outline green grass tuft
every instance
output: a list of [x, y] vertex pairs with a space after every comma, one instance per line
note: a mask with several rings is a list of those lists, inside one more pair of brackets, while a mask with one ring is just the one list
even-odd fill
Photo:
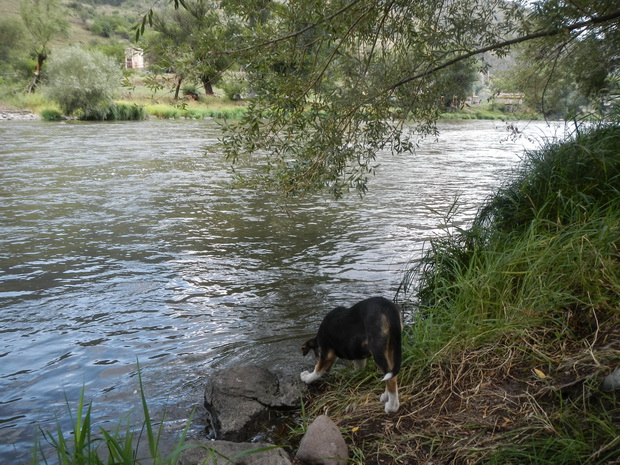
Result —
[[[155, 428], [148, 409], [139, 366], [138, 373], [142, 409], [144, 420], [142, 431], [132, 428], [129, 416], [112, 431], [101, 428], [95, 429], [91, 420], [92, 404], [86, 405], [83, 388], [74, 413], [67, 399], [67, 412], [73, 423], [71, 434], [67, 434], [58, 423], [55, 432], [41, 431], [43, 442], [37, 436], [33, 449], [31, 464], [50, 463], [57, 463], [65, 465], [91, 465], [114, 464], [135, 465], [143, 463], [154, 465], [177, 465], [181, 452], [191, 446], [184, 443], [191, 423], [191, 417], [187, 422], [185, 428], [171, 451], [166, 454], [160, 446], [164, 425], [163, 421]], [[148, 457], [140, 457], [142, 435], [144, 429], [146, 434]], [[42, 445], [51, 445], [51, 452]]]

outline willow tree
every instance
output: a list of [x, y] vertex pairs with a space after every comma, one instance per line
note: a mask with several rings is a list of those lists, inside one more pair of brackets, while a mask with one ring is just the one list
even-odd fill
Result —
[[[261, 168], [256, 180], [292, 195], [326, 187], [336, 196], [351, 188], [365, 192], [369, 177], [376, 169], [375, 157], [379, 150], [410, 152], [420, 138], [436, 132], [435, 123], [446, 99], [460, 81], [454, 67], [486, 67], [482, 58], [485, 54], [503, 55], [518, 44], [531, 43], [552, 72], [554, 60], [570, 55], [572, 45], [593, 37], [602, 42], [617, 43], [620, 9], [617, 0], [319, 0], [256, 1], [248, 0], [243, 11], [250, 11], [255, 3], [266, 13], [261, 24], [248, 24], [241, 34], [242, 47], [220, 47], [218, 54], [230, 56], [242, 64], [254, 93], [245, 118], [227, 127], [224, 139], [225, 153], [236, 165], [248, 160]], [[606, 69], [611, 75], [617, 71], [617, 54], [612, 49], [608, 56], [616, 58]], [[185, 1], [175, 0], [176, 5], [183, 5]], [[226, 5], [237, 0], [223, 0]]]
[[211, 0], [185, 0], [182, 9], [163, 9], [155, 12], [151, 17], [152, 34], [146, 37], [146, 51], [150, 61], [168, 72], [174, 73], [176, 77], [175, 99], [178, 97], [182, 82], [186, 80], [200, 82], [206, 95], [214, 95], [213, 87], [219, 80], [223, 72], [229, 68], [232, 58], [227, 54], [212, 53], [228, 45], [235, 30], [234, 21], [226, 18], [223, 11]]
[[35, 73], [29, 87], [29, 92], [34, 92], [40, 80], [42, 67], [49, 54], [51, 42], [55, 39], [66, 34], [69, 28], [69, 24], [67, 20], [67, 12], [59, 0], [21, 0], [20, 6], [22, 19], [30, 37], [30, 46], [36, 58], [36, 66]]

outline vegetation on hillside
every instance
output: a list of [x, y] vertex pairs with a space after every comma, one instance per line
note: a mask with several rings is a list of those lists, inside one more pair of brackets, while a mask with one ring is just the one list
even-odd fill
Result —
[[601, 380], [620, 363], [620, 130], [616, 125], [588, 131], [571, 140], [528, 153], [519, 172], [483, 207], [469, 229], [446, 229], [446, 235], [431, 241], [422, 260], [415, 264], [403, 283], [404, 290], [416, 299], [405, 334], [403, 367], [399, 380], [402, 402], [397, 417], [378, 415], [380, 387], [374, 367], [354, 376], [336, 374], [306, 408], [312, 416], [326, 411], [339, 422], [360, 463], [382, 463], [605, 464], [620, 461], [620, 402], [616, 394], [601, 392]]

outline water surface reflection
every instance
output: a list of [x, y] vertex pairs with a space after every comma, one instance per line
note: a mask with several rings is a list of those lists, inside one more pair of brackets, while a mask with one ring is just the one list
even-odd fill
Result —
[[[59, 124], [7, 122], [0, 123], [0, 197], [0, 388], [0, 460], [6, 461], [28, 456], [36, 423], [47, 427], [64, 411], [65, 397], [74, 405], [83, 386], [94, 403], [96, 421], [116, 420], [137, 406], [136, 359], [141, 363], [147, 394], [156, 409], [170, 404], [183, 413], [200, 401], [203, 375], [215, 367], [244, 362], [259, 363], [295, 372], [311, 363], [299, 355], [299, 342], [315, 330], [323, 314], [335, 305], [351, 303], [369, 295], [393, 296], [408, 263], [419, 254], [424, 241], [438, 232], [439, 223], [458, 194], [465, 207], [455, 220], [466, 223], [480, 203], [516, 163], [526, 140], [506, 141], [504, 124], [491, 122], [444, 123], [439, 141], [426, 141], [417, 156], [380, 156], [380, 168], [367, 198], [351, 196], [339, 201], [317, 196], [302, 200], [283, 200], [264, 192], [230, 188], [231, 174], [222, 158], [203, 149], [216, 143], [220, 129], [210, 121], [152, 121], [135, 124]], [[536, 123], [527, 130], [537, 138], [543, 134], [542, 125]]]

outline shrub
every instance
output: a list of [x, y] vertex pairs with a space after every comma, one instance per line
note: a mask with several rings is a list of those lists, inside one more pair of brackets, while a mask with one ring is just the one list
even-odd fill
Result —
[[59, 111], [52, 109], [46, 108], [41, 111], [41, 116], [44, 120], [49, 121], [58, 121], [62, 119], [62, 115]]
[[196, 102], [199, 98], [199, 93], [198, 88], [195, 84], [191, 83], [189, 84], [185, 84], [182, 88], [182, 92], [183, 96], [189, 99], [196, 100]]
[[149, 117], [145, 108], [136, 104], [116, 102], [106, 107], [99, 107], [91, 111], [82, 113], [79, 118], [83, 120], [108, 121], [132, 121], [143, 120]]
[[61, 51], [50, 58], [47, 67], [48, 83], [46, 89], [46, 94], [58, 103], [65, 114], [70, 115], [80, 109], [85, 114], [95, 114], [110, 106], [113, 98], [121, 84], [122, 74], [118, 65], [114, 60], [98, 51], [88, 51], [72, 46]]
[[240, 76], [235, 74], [227, 75], [224, 80], [218, 85], [224, 92], [227, 98], [234, 101], [241, 100], [246, 92], [247, 94], [247, 84]]

